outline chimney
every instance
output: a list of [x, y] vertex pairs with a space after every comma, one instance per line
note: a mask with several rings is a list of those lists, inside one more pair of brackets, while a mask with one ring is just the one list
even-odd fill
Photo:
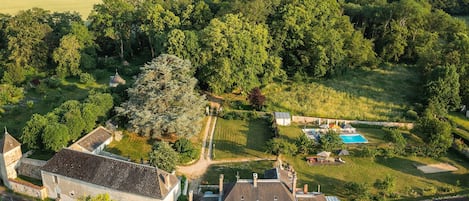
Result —
[[318, 183], [318, 187], [317, 192], [320, 193], [320, 185]]
[[304, 184], [303, 191], [304, 194], [308, 194], [308, 184]]
[[222, 201], [223, 195], [223, 189], [224, 175], [222, 174], [220, 174], [219, 179], [219, 199], [217, 200]]
[[188, 196], [188, 201], [193, 201], [193, 190], [190, 190]]
[[169, 174], [165, 174], [164, 177], [164, 182], [167, 189], [170, 189], [171, 187], [170, 178], [170, 174], [168, 173]]
[[293, 172], [293, 176], [292, 187], [292, 191], [293, 197], [296, 197], [296, 193], [297, 177], [296, 172]]
[[258, 177], [257, 173], [253, 173], [253, 186], [256, 188], [257, 187]]

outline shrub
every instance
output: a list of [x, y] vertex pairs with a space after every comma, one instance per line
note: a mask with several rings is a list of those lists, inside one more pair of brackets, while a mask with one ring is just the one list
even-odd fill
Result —
[[34, 104], [34, 101], [30, 100], [26, 102], [27, 106], [29, 109], [33, 108]]
[[180, 139], [176, 141], [173, 145], [173, 149], [175, 149], [175, 151], [179, 153], [180, 160], [179, 162], [184, 164], [196, 159], [199, 153], [197, 149], [194, 146], [188, 139], [184, 138], [180, 138]]
[[81, 73], [80, 76], [80, 83], [87, 84], [91, 84], [89, 83], [95, 82], [95, 80], [93, 76], [91, 74], [87, 73]]
[[432, 196], [436, 194], [437, 192], [437, 188], [433, 186], [429, 186], [423, 189], [423, 195], [426, 196]]
[[413, 110], [408, 110], [406, 113], [406, 117], [407, 117], [413, 120], [417, 120], [418, 118], [418, 113]]
[[55, 77], [51, 77], [47, 79], [46, 80], [47, 86], [50, 88], [55, 88], [59, 87], [61, 83], [60, 79], [59, 79]]
[[453, 187], [446, 185], [447, 186], [443, 186], [439, 188], [439, 191], [443, 193], [451, 193], [455, 192], [455, 189]]

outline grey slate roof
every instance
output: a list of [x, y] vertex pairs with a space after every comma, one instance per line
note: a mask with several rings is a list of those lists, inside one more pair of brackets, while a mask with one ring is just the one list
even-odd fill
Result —
[[253, 186], [252, 180], [241, 180], [233, 184], [233, 186], [226, 186], [224, 194], [224, 201], [238, 201], [242, 200], [246, 201], [267, 200], [275, 201], [273, 200], [282, 201], [294, 201], [292, 194], [279, 180], [259, 179], [256, 187]]
[[286, 112], [274, 112], [275, 119], [290, 119], [291, 117], [290, 118], [290, 113]]
[[322, 194], [318, 195], [313, 195], [315, 196], [311, 195], [306, 196], [298, 195], [297, 197], [297, 201], [327, 201], [326, 198], [327, 197]]
[[21, 145], [17, 140], [6, 131], [6, 128], [5, 131], [4, 135], [0, 141], [0, 151], [1, 153], [5, 153]]
[[110, 131], [105, 128], [101, 126], [99, 126], [99, 127], [95, 129], [88, 134], [83, 137], [78, 141], [74, 144], [77, 144], [90, 152], [92, 152], [110, 138], [112, 138], [112, 135]]
[[[89, 183], [124, 192], [160, 199], [164, 199], [169, 192], [179, 181], [177, 177], [157, 168], [101, 156], [67, 149], [63, 149], [45, 164], [41, 170], [47, 172], [83, 181]], [[169, 175], [169, 181], [164, 181], [166, 175]], [[169, 182], [170, 187], [166, 189], [167, 182]]]
[[293, 174], [290, 172], [289, 171], [277, 168], [275, 168], [268, 170], [264, 171], [264, 178], [267, 179], [279, 179], [288, 189], [292, 190], [293, 180]]

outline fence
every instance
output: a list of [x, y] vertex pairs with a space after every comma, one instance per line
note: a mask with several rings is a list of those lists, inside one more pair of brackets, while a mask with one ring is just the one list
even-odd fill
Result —
[[334, 119], [324, 118], [314, 117], [296, 116], [292, 116], [292, 122], [299, 123], [316, 123], [320, 124], [331, 123], [341, 124], [339, 123], [352, 124], [359, 124], [372, 125], [390, 127], [400, 127], [410, 129], [412, 129], [414, 125], [413, 123], [392, 122], [380, 122], [366, 121], [354, 120]]

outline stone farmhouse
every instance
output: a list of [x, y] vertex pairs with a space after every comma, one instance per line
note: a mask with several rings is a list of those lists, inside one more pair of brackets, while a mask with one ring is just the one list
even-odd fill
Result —
[[[3, 184], [15, 192], [40, 199], [50, 198], [58, 200], [72, 201], [83, 196], [107, 193], [113, 200], [120, 201], [140, 200], [145, 201], [176, 201], [181, 192], [180, 181], [175, 175], [151, 166], [130, 162], [121, 157], [104, 152], [103, 148], [113, 140], [113, 132], [100, 126], [67, 148], [63, 149], [57, 153], [48, 162], [27, 158], [27, 154], [22, 155], [20, 143], [6, 131], [0, 142], [0, 171]], [[38, 186], [18, 178], [18, 174], [42, 180], [43, 186]]]

